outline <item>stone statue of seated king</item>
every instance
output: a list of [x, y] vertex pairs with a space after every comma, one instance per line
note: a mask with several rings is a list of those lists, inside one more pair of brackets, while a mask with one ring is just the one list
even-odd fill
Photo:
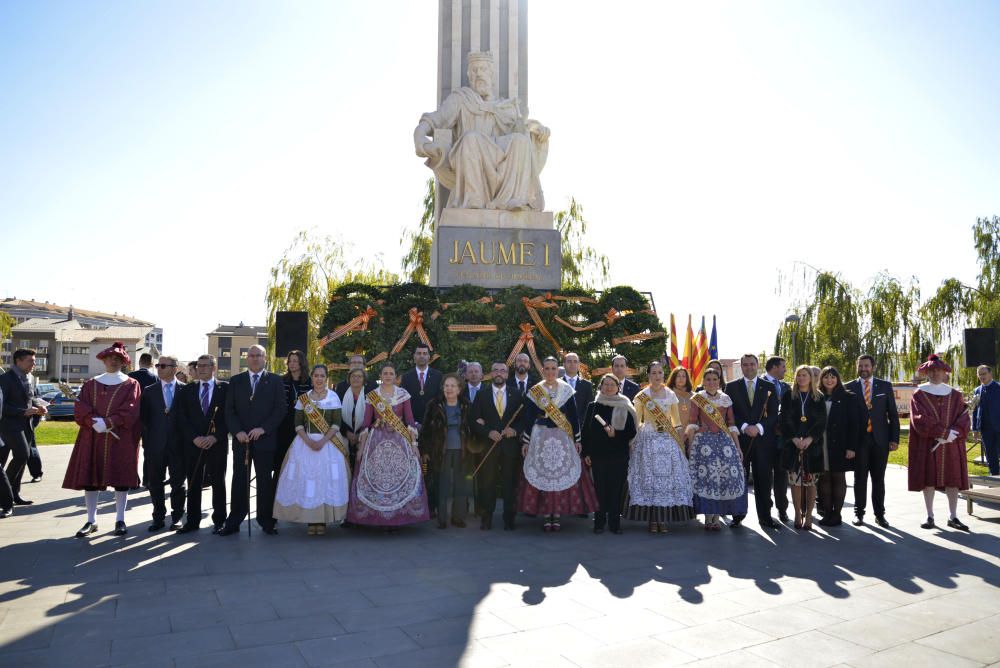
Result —
[[495, 73], [492, 53], [473, 52], [468, 55], [468, 81], [472, 87], [463, 87], [450, 93], [437, 111], [423, 114], [414, 132], [416, 156], [427, 158], [425, 164], [433, 170], [437, 179], [451, 192], [446, 206], [450, 208], [541, 211], [545, 207], [539, 176], [547, 157], [549, 129], [522, 115], [517, 99], [498, 99], [493, 96]]

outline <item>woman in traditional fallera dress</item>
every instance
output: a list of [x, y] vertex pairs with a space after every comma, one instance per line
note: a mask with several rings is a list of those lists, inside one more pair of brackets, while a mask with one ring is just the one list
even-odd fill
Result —
[[603, 533], [607, 524], [613, 534], [621, 534], [622, 501], [628, 474], [630, 444], [637, 431], [637, 417], [632, 403], [621, 393], [622, 383], [612, 374], [605, 374], [601, 379], [595, 400], [588, 405], [581, 426], [583, 461], [590, 467], [600, 508], [594, 514], [594, 533]]
[[811, 531], [813, 518], [812, 511], [816, 504], [817, 478], [823, 470], [824, 455], [823, 438], [826, 423], [827, 409], [824, 399], [814, 382], [814, 376], [810, 366], [801, 365], [796, 369], [792, 389], [782, 397], [780, 414], [782, 434], [784, 438], [780, 457], [781, 467], [787, 473], [795, 514], [795, 528]]
[[112, 346], [98, 353], [97, 358], [104, 363], [107, 372], [85, 382], [74, 405], [74, 419], [80, 427], [63, 482], [63, 488], [84, 491], [88, 519], [75, 536], [84, 537], [97, 532], [96, 515], [99, 491], [110, 487], [115, 488], [116, 518], [114, 534], [119, 536], [128, 533], [124, 518], [127, 502], [127, 490], [139, 486], [138, 466], [140, 427], [139, 421], [141, 389], [139, 383], [122, 372], [122, 368], [131, 362], [123, 343], [115, 342]]
[[677, 436], [679, 442], [683, 442], [686, 437], [684, 429], [689, 422], [691, 399], [693, 392], [690, 376], [685, 368], [679, 366], [671, 371], [666, 381], [666, 387], [677, 397], [677, 413], [679, 418]]
[[921, 491], [924, 496], [928, 519], [921, 527], [927, 529], [935, 528], [933, 505], [935, 490], [944, 491], [948, 499], [950, 517], [947, 526], [968, 532], [968, 527], [957, 518], [958, 491], [969, 489], [968, 465], [965, 448], [965, 442], [971, 426], [970, 416], [961, 393], [945, 383], [951, 368], [936, 355], [932, 355], [917, 370], [929, 380], [917, 388], [910, 401], [910, 427], [908, 461], [908, 491]]
[[691, 422], [685, 429], [693, 436], [689, 450], [689, 461], [692, 480], [694, 512], [705, 514], [705, 530], [716, 531], [721, 530], [720, 515], [744, 515], [747, 510], [747, 491], [740, 450], [734, 439], [739, 430], [735, 425], [731, 398], [720, 390], [721, 373], [709, 367], [705, 372], [703, 378], [704, 389], [692, 395]]
[[584, 468], [580, 453], [582, 449], [574, 389], [567, 383], [557, 379], [559, 361], [548, 356], [543, 362], [543, 380], [531, 388], [525, 397], [524, 412], [521, 421], [524, 445], [522, 449], [524, 460], [518, 503], [518, 510], [530, 515], [541, 515], [545, 517], [544, 531], [557, 531], [561, 529], [560, 519], [562, 514], [578, 515], [595, 511], [598, 507], [596, 493], [589, 474]]
[[[640, 427], [631, 447], [628, 475], [627, 519], [648, 522], [650, 533], [667, 533], [666, 523], [687, 521], [694, 516], [692, 504], [693, 490], [686, 450], [676, 437], [678, 429], [682, 423], [679, 412], [680, 403], [675, 392], [663, 385], [664, 369], [660, 362], [652, 362], [648, 369], [649, 386], [640, 391], [633, 400]], [[690, 380], [684, 380], [690, 387]]]
[[274, 518], [308, 524], [307, 534], [312, 535], [323, 535], [328, 523], [342, 521], [346, 516], [350, 490], [347, 439], [340, 434], [341, 418], [341, 401], [335, 392], [327, 386], [328, 373], [326, 365], [316, 365], [311, 372], [312, 389], [298, 397], [294, 405], [293, 425], [296, 435], [282, 464], [275, 495]]
[[392, 532], [399, 526], [425, 521], [430, 518], [420, 458], [416, 443], [417, 432], [411, 407], [409, 393], [396, 385], [396, 369], [391, 363], [381, 368], [379, 388], [368, 393], [348, 511], [348, 520], [355, 524], [381, 526]]

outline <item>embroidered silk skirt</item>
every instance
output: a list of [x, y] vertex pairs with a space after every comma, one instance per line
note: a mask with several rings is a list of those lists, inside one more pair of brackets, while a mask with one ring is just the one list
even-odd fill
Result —
[[382, 526], [397, 526], [425, 521], [430, 518], [420, 459], [415, 450], [400, 434], [388, 428], [378, 427], [371, 431], [360, 457], [352, 484], [347, 519], [355, 524]]
[[557, 428], [534, 425], [522, 471], [518, 502], [518, 511], [534, 515], [574, 515], [592, 512], [598, 510], [598, 501], [593, 482], [585, 468], [573, 442], [563, 430]]
[[[338, 522], [346, 518], [350, 486], [350, 475], [346, 459], [337, 447], [328, 442], [320, 451], [315, 451], [304, 441], [302, 436], [296, 435], [285, 457], [275, 494], [274, 517], [278, 519], [303, 523], [324, 523]], [[310, 433], [305, 436], [315, 442], [321, 439], [323, 435]]]
[[748, 505], [746, 483], [740, 455], [732, 440], [727, 434], [720, 432], [700, 432], [695, 435], [690, 451], [689, 465], [693, 489], [694, 512], [698, 513], [713, 514], [741, 515], [746, 513]]
[[687, 458], [671, 433], [644, 426], [634, 441], [629, 459], [628, 482], [625, 506], [627, 519], [657, 522], [685, 521], [691, 519], [694, 514], [692, 505], [693, 491], [691, 475]]

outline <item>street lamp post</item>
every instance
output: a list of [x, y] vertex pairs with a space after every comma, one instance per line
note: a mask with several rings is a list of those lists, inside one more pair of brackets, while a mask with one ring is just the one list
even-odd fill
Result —
[[787, 324], [794, 324], [795, 326], [792, 330], [791, 337], [792, 335], [792, 365], [793, 369], [797, 367], [797, 356], [796, 347], [797, 331], [800, 320], [800, 316], [794, 313], [787, 316], [784, 321]]

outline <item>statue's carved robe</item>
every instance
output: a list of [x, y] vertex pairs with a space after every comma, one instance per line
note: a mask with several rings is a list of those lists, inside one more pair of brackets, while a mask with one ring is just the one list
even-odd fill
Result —
[[463, 87], [451, 93], [437, 111], [425, 114], [420, 118], [434, 128], [451, 130], [453, 139], [450, 147], [435, 140], [434, 144], [447, 150], [439, 159], [428, 159], [427, 164], [450, 192], [447, 206], [453, 208], [516, 210], [543, 210], [544, 198], [538, 176], [547, 158], [548, 140], [536, 141], [529, 132], [529, 128], [540, 127], [536, 121], [523, 119], [516, 99], [485, 100], [471, 88]]

